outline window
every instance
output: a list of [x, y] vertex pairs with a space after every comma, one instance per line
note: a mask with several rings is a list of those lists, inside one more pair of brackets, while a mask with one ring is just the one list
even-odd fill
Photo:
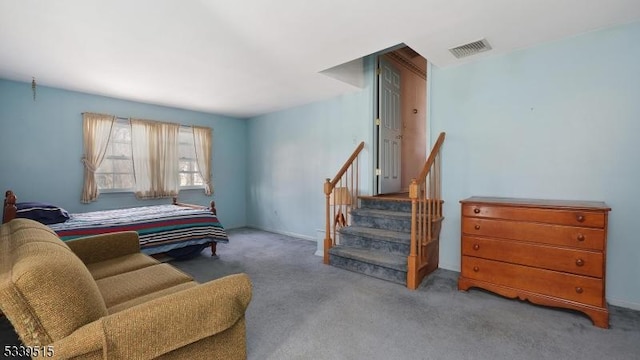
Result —
[[129, 120], [118, 118], [114, 123], [104, 158], [100, 166], [96, 171], [95, 175], [98, 188], [102, 191], [132, 191], [134, 186], [135, 180], [133, 169], [132, 151], [131, 142], [131, 130]]
[[[135, 183], [135, 177], [133, 164], [132, 147], [131, 126], [128, 119], [118, 118], [113, 126], [106, 152], [103, 161], [95, 174], [98, 189], [102, 192], [121, 192], [134, 191]], [[186, 126], [181, 126], [178, 135], [179, 183], [180, 189], [202, 188], [206, 186], [198, 167], [192, 127]]]
[[181, 188], [202, 188], [204, 183], [198, 167], [194, 141], [193, 131], [191, 127], [181, 126], [180, 129], [178, 138], [179, 164], [179, 184]]

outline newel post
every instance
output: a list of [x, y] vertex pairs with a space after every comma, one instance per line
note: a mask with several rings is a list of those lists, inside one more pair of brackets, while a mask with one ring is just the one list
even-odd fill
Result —
[[14, 193], [10, 190], [5, 192], [5, 197], [3, 209], [3, 216], [2, 223], [6, 223], [17, 217], [17, 210], [16, 203], [17, 199]]
[[325, 226], [325, 234], [323, 250], [323, 264], [329, 264], [329, 250], [332, 246], [331, 231], [330, 206], [330, 195], [332, 191], [332, 186], [329, 178], [327, 178], [324, 184], [324, 191], [326, 199], [325, 209], [326, 213]]
[[417, 211], [418, 189], [418, 184], [416, 179], [412, 179], [409, 188], [409, 196], [411, 200], [411, 236], [410, 253], [407, 259], [407, 288], [414, 290], [418, 288], [418, 274], [417, 251]]

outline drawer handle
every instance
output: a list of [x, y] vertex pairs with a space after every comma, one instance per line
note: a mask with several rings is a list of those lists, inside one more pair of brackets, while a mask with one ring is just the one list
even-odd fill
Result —
[[576, 287], [575, 289], [576, 293], [581, 294], [583, 293], [583, 288], [581, 287]]
[[579, 235], [578, 233], [577, 240], [579, 241], [583, 241], [585, 240], [585, 236], [584, 235], [580, 233]]
[[576, 265], [580, 267], [584, 265], [584, 260], [580, 258], [578, 258], [575, 262]]
[[584, 222], [585, 218], [583, 215], [578, 215], [576, 218], [577, 221], [580, 222]]
[[473, 247], [474, 250], [479, 250], [480, 247], [479, 244], [474, 244]]
[[480, 229], [480, 225], [476, 225], [474, 226], [475, 230], [479, 230]]
[[479, 272], [479, 270], [480, 270], [478, 266], [474, 266], [473, 269], [474, 272]]
[[480, 213], [480, 209], [479, 208], [475, 208], [474, 211], [475, 214], [479, 214]]

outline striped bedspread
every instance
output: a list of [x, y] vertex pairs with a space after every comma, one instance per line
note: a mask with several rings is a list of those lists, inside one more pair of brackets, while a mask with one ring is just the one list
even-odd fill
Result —
[[70, 214], [70, 219], [63, 223], [49, 225], [63, 241], [74, 239], [80, 237], [120, 231], [135, 231], [139, 234], [141, 249], [143, 250], [158, 247], [166, 251], [171, 248], [178, 248], [182, 246], [207, 243], [212, 241], [221, 242], [228, 242], [227, 234], [215, 215], [206, 209], [196, 209], [172, 205], [159, 205], [133, 208]]

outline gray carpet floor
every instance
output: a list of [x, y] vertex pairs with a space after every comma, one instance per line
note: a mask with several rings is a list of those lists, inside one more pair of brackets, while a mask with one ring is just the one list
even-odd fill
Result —
[[[229, 230], [230, 243], [218, 245], [219, 259], [212, 258], [208, 249], [195, 259], [172, 263], [202, 282], [239, 272], [246, 272], [253, 281], [253, 297], [246, 315], [248, 359], [255, 359], [526, 359], [640, 359], [640, 312], [611, 306], [611, 328], [606, 330], [595, 327], [587, 317], [578, 312], [538, 306], [475, 289], [459, 293], [456, 285], [457, 273], [440, 269], [425, 280], [417, 291], [411, 291], [402, 286], [322, 264], [322, 259], [314, 255], [316, 243], [252, 229]], [[0, 344], [13, 343], [11, 329], [4, 319], [0, 319]]]
[[213, 260], [205, 256], [175, 264], [201, 281], [239, 272], [247, 272], [253, 281], [253, 297], [247, 313], [247, 343], [249, 359], [532, 359], [640, 359], [640, 312], [611, 306], [610, 330], [595, 328], [586, 316], [578, 312], [538, 306], [517, 300], [508, 299], [481, 290], [457, 291], [457, 273], [440, 269], [425, 280], [417, 291], [411, 291], [402, 286], [322, 264], [322, 259], [314, 255], [316, 243], [251, 229], [230, 230], [230, 244], [218, 246], [219, 259]]

